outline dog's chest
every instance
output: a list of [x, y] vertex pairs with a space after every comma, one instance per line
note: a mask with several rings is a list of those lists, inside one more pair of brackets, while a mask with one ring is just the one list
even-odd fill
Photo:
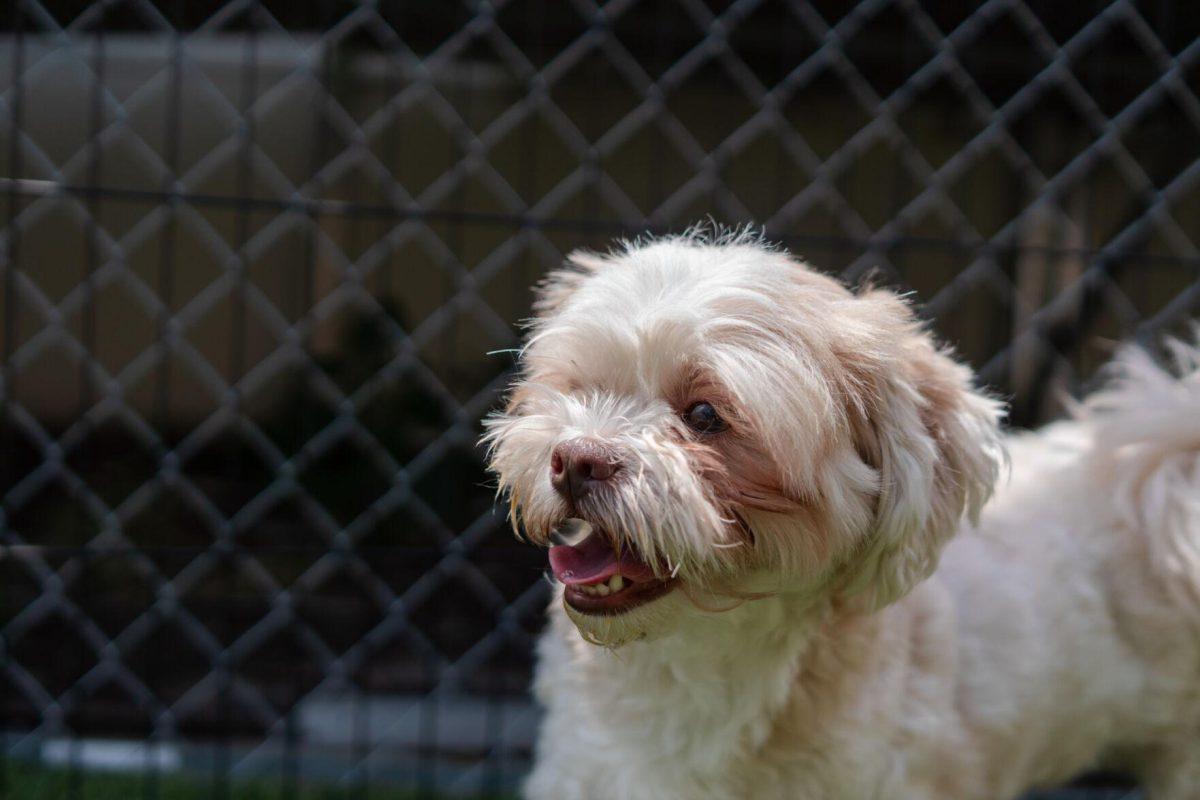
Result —
[[603, 686], [583, 699], [567, 700], [560, 694], [554, 699], [543, 733], [536, 771], [528, 793], [531, 800], [571, 798], [586, 800], [621, 797], [630, 800], [677, 798], [704, 800], [708, 798], [786, 798], [796, 800], [876, 796], [881, 774], [867, 774], [866, 766], [879, 766], [886, 753], [859, 759], [856, 744], [828, 730], [783, 730], [768, 716], [753, 711], [762, 708], [746, 696], [734, 699], [739, 690], [726, 687], [719, 693], [695, 683], [666, 684], [647, 681], [634, 693], [616, 693]]
[[[654, 797], [826, 797], [832, 762], [850, 754], [831, 730], [803, 729], [785, 721], [794, 698], [798, 653], [781, 642], [755, 649], [706, 647], [701, 650], [684, 650], [624, 648], [611, 653], [574, 641], [573, 631], [560, 629], [546, 634], [536, 690], [548, 710], [529, 793], [531, 798]], [[849, 769], [836, 769], [843, 779]]]

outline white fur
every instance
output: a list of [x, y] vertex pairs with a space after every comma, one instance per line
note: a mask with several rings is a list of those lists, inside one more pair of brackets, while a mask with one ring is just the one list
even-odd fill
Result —
[[[684, 587], [632, 613], [601, 621], [564, 613], [560, 590], [541, 644], [535, 692], [548, 711], [526, 793], [533, 800], [621, 798], [1003, 799], [1099, 766], [1130, 770], [1144, 780], [1152, 800], [1200, 798], [1200, 374], [1197, 350], [1178, 346], [1179, 379], [1133, 349], [1117, 358], [1112, 382], [1080, 407], [1073, 419], [1006, 440], [1012, 475], [984, 507], [1000, 466], [997, 405], [971, 388], [967, 371], [934, 347], [898, 298], [880, 290], [854, 295], [745, 234], [713, 239], [697, 235], [638, 243], [606, 256], [584, 254], [545, 286], [513, 402], [488, 422], [493, 465], [512, 500], [514, 524], [542, 544], [566, 512], [548, 484], [547, 464], [554, 445], [583, 434], [606, 442], [628, 468], [625, 479], [583, 511], [625, 543], [677, 565]], [[694, 441], [680, 422], [680, 405], [712, 390], [724, 393], [735, 439]], [[951, 541], [962, 519], [983, 507], [977, 523]]]

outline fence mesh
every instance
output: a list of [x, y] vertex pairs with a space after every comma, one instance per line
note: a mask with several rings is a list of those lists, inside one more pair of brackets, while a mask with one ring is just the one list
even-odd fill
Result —
[[527, 698], [532, 646], [548, 594], [540, 554], [509, 541], [476, 445], [479, 423], [508, 377], [531, 284], [571, 248], [682, 228], [699, 217], [759, 224], [821, 269], [913, 289], [938, 331], [1013, 401], [1013, 422], [1028, 425], [1058, 414], [1062, 397], [1082, 390], [1115, 341], [1180, 332], [1200, 305], [1200, 19], [1185, 2], [732, 0], [530, 0], [428, 3], [96, 0], [13, 0], [0, 33], [0, 672], [0, 796], [76, 797], [108, 785], [117, 797], [235, 796], [252, 783], [272, 797], [302, 797], [314, 784], [362, 798], [415, 788], [422, 794], [508, 795], [526, 767], [536, 715]]

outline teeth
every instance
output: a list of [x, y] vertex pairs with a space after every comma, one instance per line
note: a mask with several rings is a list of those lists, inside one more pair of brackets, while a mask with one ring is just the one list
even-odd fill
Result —
[[574, 588], [583, 593], [590, 596], [605, 597], [625, 589], [625, 579], [620, 574], [615, 574], [605, 583], [590, 584], [584, 585], [585, 584], [576, 585]]

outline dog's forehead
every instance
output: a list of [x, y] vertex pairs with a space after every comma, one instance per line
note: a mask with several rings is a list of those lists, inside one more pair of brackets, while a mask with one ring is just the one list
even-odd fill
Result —
[[[577, 382], [631, 391], [636, 387], [660, 390], [677, 381], [684, 370], [708, 363], [715, 347], [730, 349], [747, 344], [749, 327], [767, 320], [778, 321], [801, 266], [778, 254], [757, 246], [721, 247], [664, 242], [628, 251], [602, 265], [581, 282], [565, 305], [543, 323], [527, 356], [552, 370], [568, 373]], [[741, 334], [735, 338], [724, 334], [732, 328]]]
[[740, 305], [761, 305], [779, 300], [801, 267], [777, 254], [755, 246], [702, 246], [667, 241], [628, 251], [583, 281], [571, 305], [575, 313], [599, 315], [634, 331], [653, 332], [665, 320], [677, 323], [713, 321], [715, 315], [735, 314]]
[[795, 264], [784, 264], [777, 255], [758, 247], [747, 246], [727, 247], [690, 245], [668, 242], [663, 242], [630, 251], [617, 259], [609, 268], [598, 270], [591, 284], [598, 293], [605, 291], [624, 295], [624, 300], [639, 308], [661, 304], [665, 301], [677, 301], [715, 299], [732, 290], [743, 289], [767, 289], [780, 272], [795, 268]]

